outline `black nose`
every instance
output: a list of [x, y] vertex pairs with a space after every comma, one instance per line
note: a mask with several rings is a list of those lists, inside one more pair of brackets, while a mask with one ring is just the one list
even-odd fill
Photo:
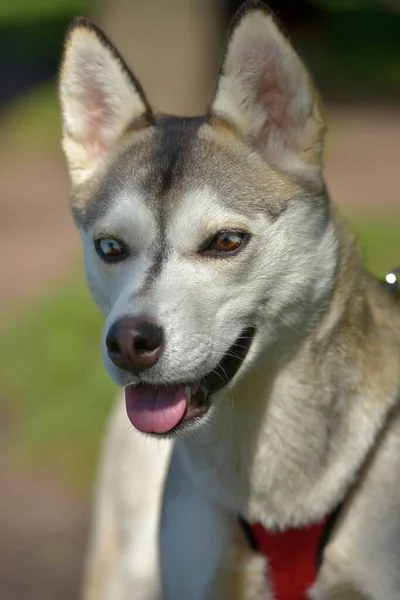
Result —
[[163, 331], [161, 327], [147, 318], [125, 318], [112, 325], [106, 337], [106, 344], [109, 357], [114, 364], [120, 368], [128, 371], [137, 374], [155, 365], [161, 355], [163, 343]]

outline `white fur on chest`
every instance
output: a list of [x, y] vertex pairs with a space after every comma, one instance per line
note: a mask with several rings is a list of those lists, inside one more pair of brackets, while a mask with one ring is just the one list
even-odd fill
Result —
[[354, 396], [341, 409], [333, 399], [333, 390], [319, 388], [317, 383], [309, 383], [304, 376], [299, 377], [303, 364], [296, 364], [277, 375], [272, 386], [268, 383], [267, 376], [260, 373], [244, 379], [235, 390], [217, 403], [210, 418], [210, 426], [205, 425], [194, 437], [178, 441], [178, 447], [189, 474], [204, 495], [229, 511], [241, 515], [251, 522], [261, 522], [268, 528], [292, 526], [317, 521], [331, 511], [342, 499], [352, 482], [379, 430], [387, 409], [384, 403], [376, 406], [376, 414], [367, 418], [362, 397]]

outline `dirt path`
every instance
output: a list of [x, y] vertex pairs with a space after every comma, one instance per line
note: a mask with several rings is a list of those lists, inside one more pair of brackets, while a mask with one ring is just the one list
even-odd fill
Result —
[[0, 272], [5, 279], [0, 287], [0, 315], [17, 304], [22, 304], [29, 300], [31, 294], [42, 289], [51, 279], [69, 267], [75, 251], [78, 257], [79, 242], [78, 236], [68, 209], [68, 182], [61, 153], [56, 151], [53, 156], [42, 156], [17, 160], [3, 156], [4, 149], [0, 158], [1, 169], [0, 178]]
[[13, 429], [1, 414], [0, 447], [0, 478], [1, 482], [0, 507], [0, 596], [2, 600], [77, 600], [85, 544], [89, 511], [87, 499], [71, 492], [55, 474], [39, 470], [26, 472], [18, 470], [11, 464], [8, 449], [8, 442]]
[[400, 173], [399, 169], [400, 143], [400, 111], [368, 108], [348, 109], [335, 108], [327, 111], [328, 131], [325, 156], [326, 162], [326, 178], [334, 201], [345, 210], [392, 214], [400, 215]]
[[[57, 474], [40, 471], [20, 472], [11, 464], [7, 448], [12, 429], [2, 418], [0, 433], [0, 600], [76, 600], [88, 521], [89, 507], [88, 499], [80, 497], [65, 487]], [[0, 319], [5, 319], [16, 304], [22, 305], [70, 266], [73, 256], [78, 256], [78, 238], [67, 208], [67, 182], [63, 163], [59, 153], [52, 156], [15, 162], [3, 161], [0, 176], [0, 266], [2, 281], [0, 288]], [[400, 112], [394, 113], [369, 110], [341, 110], [329, 111], [330, 130], [326, 152], [328, 185], [335, 201], [347, 209], [388, 211], [400, 213], [400, 184], [398, 164], [400, 153]]]

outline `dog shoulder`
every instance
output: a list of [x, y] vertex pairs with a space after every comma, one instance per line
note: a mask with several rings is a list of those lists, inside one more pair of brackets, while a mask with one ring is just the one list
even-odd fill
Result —
[[319, 579], [315, 589], [315, 598], [325, 597], [326, 592], [348, 581], [354, 581], [361, 592], [378, 600], [395, 600], [399, 598], [400, 582], [400, 519], [400, 401], [388, 416], [386, 425], [378, 438], [376, 446], [365, 464], [358, 481], [343, 509], [332, 536], [331, 540], [324, 553], [324, 560]]

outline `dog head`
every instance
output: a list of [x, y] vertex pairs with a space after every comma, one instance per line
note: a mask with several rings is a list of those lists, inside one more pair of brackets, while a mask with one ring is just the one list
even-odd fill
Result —
[[72, 183], [72, 210], [82, 236], [87, 280], [94, 299], [106, 317], [103, 340], [103, 357], [108, 372], [117, 383], [126, 387], [127, 412], [134, 426], [147, 433], [166, 434], [187, 430], [201, 423], [205, 414], [212, 411], [213, 404], [267, 353], [306, 335], [324, 304], [333, 284], [337, 250], [322, 174], [323, 121], [319, 101], [307, 71], [269, 13], [257, 8], [244, 13], [232, 29], [213, 101], [205, 117], [189, 118], [153, 115], [141, 87], [111, 43], [94, 25], [82, 18], [74, 20], [66, 39], [60, 86], [63, 121], [63, 144]]

